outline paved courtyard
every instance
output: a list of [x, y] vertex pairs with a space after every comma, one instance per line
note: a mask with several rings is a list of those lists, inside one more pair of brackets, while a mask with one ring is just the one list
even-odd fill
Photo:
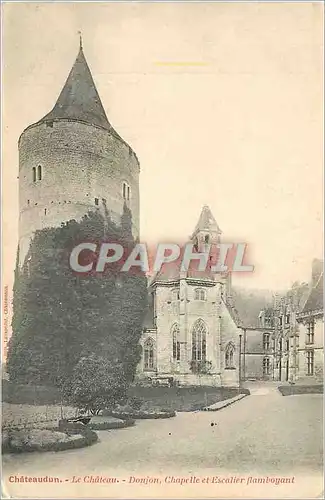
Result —
[[[3, 473], [6, 485], [5, 493], [18, 497], [92, 496], [105, 497], [183, 496], [234, 497], [291, 498], [314, 498], [322, 493], [322, 394], [282, 397], [273, 385], [252, 386], [250, 396], [218, 412], [179, 413], [175, 418], [164, 420], [150, 420], [138, 421], [135, 427], [119, 430], [99, 432], [100, 442], [92, 447], [56, 453], [37, 453], [3, 456]], [[60, 478], [60, 484], [8, 483], [8, 477], [15, 474], [33, 476], [51, 476]], [[246, 484], [248, 477], [280, 477], [293, 478], [293, 484]], [[118, 483], [106, 484], [84, 483], [84, 476], [100, 476], [117, 478]], [[211, 482], [214, 476], [246, 478], [239, 484], [219, 485]], [[170, 478], [197, 476], [200, 483], [182, 484], [166, 481], [166, 475]], [[151, 478], [159, 478], [158, 483], [149, 484]], [[73, 476], [81, 479], [81, 483], [73, 483]], [[202, 477], [209, 477], [209, 483], [202, 482]]]

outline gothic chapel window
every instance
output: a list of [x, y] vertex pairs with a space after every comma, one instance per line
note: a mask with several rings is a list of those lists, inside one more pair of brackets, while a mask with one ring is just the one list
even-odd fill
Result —
[[180, 359], [180, 350], [179, 331], [179, 327], [176, 323], [172, 328], [173, 348], [173, 358], [174, 360], [179, 361]]
[[226, 348], [225, 357], [225, 368], [234, 368], [234, 348], [233, 344], [229, 343]]
[[206, 334], [207, 332], [205, 324], [203, 320], [199, 319], [195, 323], [193, 327], [192, 334], [192, 361], [206, 361]]
[[154, 369], [154, 341], [150, 338], [148, 338], [144, 344], [144, 369], [146, 370], [150, 370]]

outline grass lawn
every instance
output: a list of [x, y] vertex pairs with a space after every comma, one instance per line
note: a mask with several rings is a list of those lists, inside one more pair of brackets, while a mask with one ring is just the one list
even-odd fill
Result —
[[143, 400], [143, 409], [162, 409], [180, 411], [193, 411], [202, 409], [207, 406], [223, 400], [232, 398], [240, 393], [249, 391], [244, 389], [230, 388], [226, 388], [204, 387], [200, 386], [192, 387], [154, 387], [132, 386], [129, 391], [129, 395]]
[[313, 384], [315, 385], [287, 385], [279, 386], [278, 389], [283, 396], [293, 395], [306, 394], [323, 394], [323, 385], [319, 384], [320, 385]]
[[[158, 410], [193, 411], [202, 409], [206, 406], [231, 398], [241, 393], [250, 393], [247, 389], [212, 387], [197, 386], [193, 387], [158, 387], [133, 385], [129, 388], [129, 396], [140, 399], [142, 403], [141, 410]], [[36, 414], [38, 420], [47, 420], [49, 415], [53, 415], [53, 419], [58, 419], [61, 415], [60, 402], [61, 398], [58, 390], [54, 388], [49, 387], [26, 385], [17, 385], [3, 379], [2, 384], [2, 395], [3, 405], [5, 410], [3, 414], [3, 421], [8, 420], [10, 413], [17, 419], [19, 414], [21, 419], [28, 417], [32, 414]], [[75, 409], [64, 406], [64, 410], [63, 417], [68, 416], [75, 416]], [[7, 408], [11, 408], [10, 412]]]
[[[39, 406], [35, 405], [20, 404], [2, 403], [2, 428], [18, 426], [21, 427], [35, 427], [40, 428], [53, 427], [57, 426], [59, 419], [61, 419], [61, 407], [57, 405], [43, 405]], [[68, 418], [76, 416], [76, 409], [68, 406], [62, 406], [62, 412], [63, 418]]]
[[43, 386], [27, 385], [22, 385], [13, 383], [6, 380], [2, 380], [2, 401], [9, 403], [16, 404], [39, 405], [47, 405], [60, 404], [61, 400], [60, 392], [56, 388]]

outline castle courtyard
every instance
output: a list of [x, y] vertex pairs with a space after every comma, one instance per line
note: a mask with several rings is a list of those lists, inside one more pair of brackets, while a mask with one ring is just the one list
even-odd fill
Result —
[[[242, 491], [242, 497], [257, 498], [285, 497], [290, 498], [315, 498], [322, 493], [322, 444], [323, 440], [322, 421], [323, 398], [321, 394], [313, 394], [283, 397], [272, 383], [254, 383], [249, 386], [251, 394], [240, 401], [218, 412], [198, 412], [178, 413], [174, 419], [137, 421], [135, 426], [121, 430], [98, 431], [100, 442], [88, 448], [55, 453], [26, 453], [19, 455], [7, 455], [3, 457], [3, 473], [7, 489], [6, 493], [12, 497], [55, 498], [63, 495], [67, 498], [72, 497], [153, 497], [185, 497], [198, 496], [223, 497], [227, 494], [231, 499], [234, 491]], [[46, 476], [59, 478], [59, 484], [8, 482], [11, 475], [37, 477]], [[283, 482], [279, 484], [272, 482], [272, 478], [280, 478]]]

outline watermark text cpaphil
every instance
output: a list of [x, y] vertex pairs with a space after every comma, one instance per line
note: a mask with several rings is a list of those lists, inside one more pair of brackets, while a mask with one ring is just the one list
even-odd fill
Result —
[[104, 273], [111, 266], [118, 267], [121, 272], [131, 272], [135, 269], [146, 273], [152, 271], [156, 273], [169, 266], [178, 266], [180, 272], [187, 272], [195, 265], [197, 272], [204, 272], [209, 271], [213, 273], [240, 272], [254, 272], [254, 266], [245, 262], [245, 255], [248, 246], [244, 243], [230, 243], [206, 244], [199, 248], [191, 242], [182, 246], [174, 243], [159, 243], [154, 251], [148, 249], [146, 243], [137, 243], [131, 249], [114, 242], [105, 242], [97, 243], [86, 241], [75, 246], [70, 253], [69, 262], [71, 269], [78, 274], [87, 274], [91, 272]]

